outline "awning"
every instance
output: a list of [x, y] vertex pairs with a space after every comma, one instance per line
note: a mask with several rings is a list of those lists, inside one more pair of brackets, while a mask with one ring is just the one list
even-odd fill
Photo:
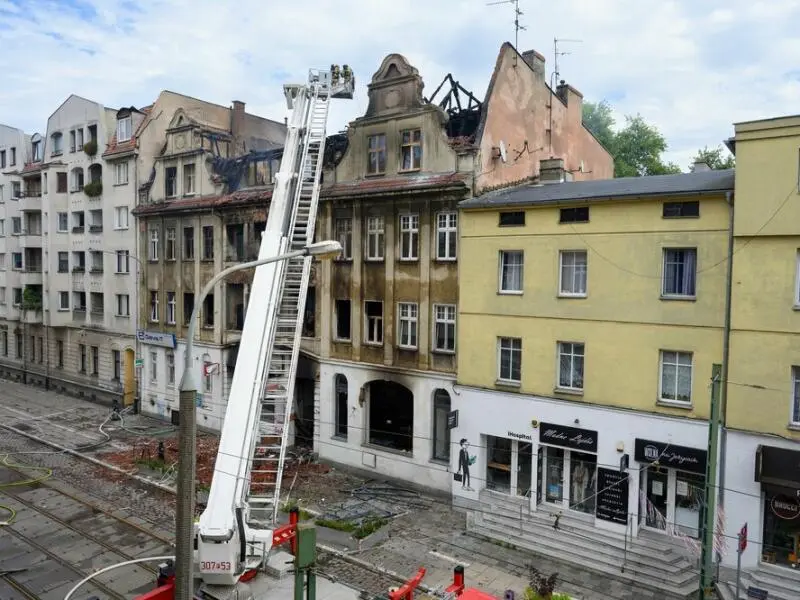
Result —
[[771, 446], [759, 445], [756, 452], [755, 461], [755, 481], [768, 485], [800, 490], [800, 450], [793, 450]]

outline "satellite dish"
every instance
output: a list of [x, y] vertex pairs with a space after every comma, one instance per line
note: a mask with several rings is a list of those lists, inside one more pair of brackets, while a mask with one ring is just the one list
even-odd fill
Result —
[[507, 163], [507, 153], [506, 146], [504, 142], [505, 141], [500, 140], [498, 150], [499, 148], [499, 155], [503, 163]]

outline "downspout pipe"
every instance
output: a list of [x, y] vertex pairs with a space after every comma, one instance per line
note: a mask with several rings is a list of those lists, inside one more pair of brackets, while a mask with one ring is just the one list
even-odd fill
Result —
[[724, 507], [726, 464], [727, 430], [727, 403], [729, 386], [728, 381], [730, 349], [732, 302], [732, 285], [734, 238], [734, 191], [728, 191], [725, 196], [729, 209], [728, 243], [724, 317], [723, 334], [722, 381], [720, 401], [721, 431], [720, 439], [719, 482], [718, 498], [720, 507]]

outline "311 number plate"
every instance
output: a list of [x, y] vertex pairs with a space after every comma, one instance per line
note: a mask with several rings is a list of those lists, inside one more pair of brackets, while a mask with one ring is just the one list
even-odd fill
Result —
[[228, 572], [232, 570], [230, 562], [226, 561], [219, 562], [215, 561], [201, 561], [200, 566], [200, 570], [204, 572]]

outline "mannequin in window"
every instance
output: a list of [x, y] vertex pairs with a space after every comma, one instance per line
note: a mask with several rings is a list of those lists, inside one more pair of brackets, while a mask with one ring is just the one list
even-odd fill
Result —
[[583, 461], [577, 461], [572, 474], [572, 500], [573, 506], [582, 507], [586, 497], [586, 492], [590, 478], [589, 470]]

